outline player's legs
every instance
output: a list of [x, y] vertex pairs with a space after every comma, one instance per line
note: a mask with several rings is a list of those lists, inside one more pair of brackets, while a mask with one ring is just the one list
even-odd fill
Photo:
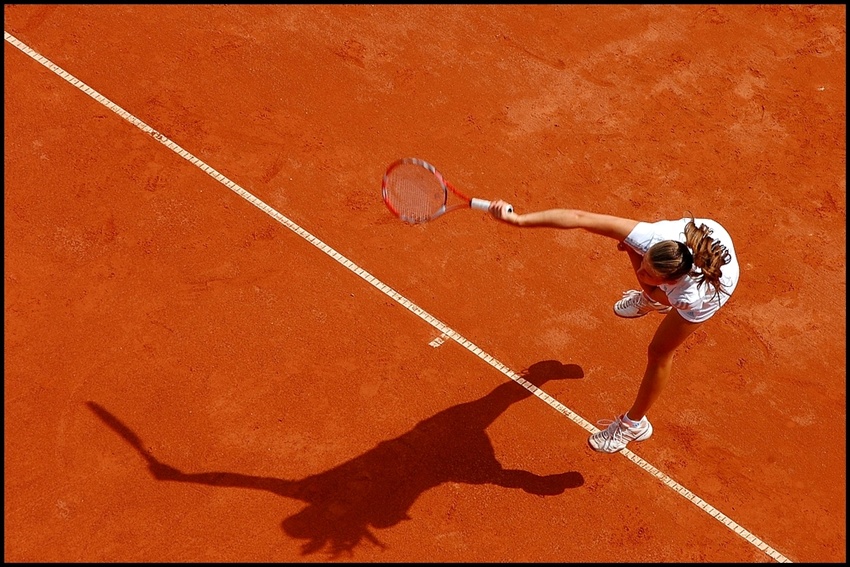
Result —
[[684, 319], [679, 315], [678, 311], [674, 309], [663, 318], [647, 350], [647, 363], [644, 375], [634, 402], [626, 416], [635, 421], [641, 420], [657, 399], [669, 380], [671, 373], [674, 351], [703, 323], [693, 323]]
[[670, 377], [674, 352], [690, 334], [694, 332], [701, 323], [691, 323], [683, 319], [676, 310], [672, 310], [661, 322], [647, 350], [647, 363], [644, 376], [632, 408], [624, 414], [618, 416], [603, 429], [591, 435], [588, 441], [593, 449], [600, 452], [613, 453], [624, 449], [629, 442], [646, 440], [651, 437], [653, 430], [651, 423], [645, 416], [666, 385]]

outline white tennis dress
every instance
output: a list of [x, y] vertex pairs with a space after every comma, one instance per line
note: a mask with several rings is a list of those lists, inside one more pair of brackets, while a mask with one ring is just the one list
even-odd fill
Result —
[[[721, 283], [726, 291], [717, 296], [714, 287], [706, 282], [701, 286], [688, 274], [672, 283], [658, 286], [667, 296], [670, 303], [685, 320], [697, 323], [706, 321], [723, 305], [727, 302], [738, 283], [740, 272], [737, 258], [730, 235], [718, 222], [708, 219], [695, 219], [696, 227], [704, 224], [712, 231], [709, 236], [725, 246], [730, 255], [730, 262], [721, 267]], [[678, 220], [667, 220], [650, 223], [640, 221], [624, 241], [639, 254], [644, 255], [652, 245], [665, 240], [671, 240], [686, 243], [684, 229], [690, 218], [685, 218]], [[700, 269], [694, 265], [694, 271], [698, 274]]]

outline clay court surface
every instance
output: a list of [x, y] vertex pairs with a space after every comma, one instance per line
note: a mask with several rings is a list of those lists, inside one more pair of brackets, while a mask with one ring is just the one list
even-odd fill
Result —
[[[846, 9], [844, 5], [597, 6], [67, 5], [5, 5], [4, 373], [4, 558], [10, 562], [324, 562], [846, 562]], [[576, 208], [650, 221], [693, 215], [719, 220], [734, 237], [743, 277], [731, 301], [677, 351], [671, 382], [649, 414], [656, 433], [626, 453], [607, 455], [589, 449], [586, 426], [629, 409], [644, 369], [646, 347], [661, 317], [617, 319], [611, 305], [637, 283], [615, 241], [583, 232], [510, 228], [475, 210], [454, 212], [425, 225], [407, 226], [391, 215], [380, 199], [380, 179], [389, 162], [408, 155], [428, 159], [471, 196], [510, 201], [520, 213], [551, 207]]]

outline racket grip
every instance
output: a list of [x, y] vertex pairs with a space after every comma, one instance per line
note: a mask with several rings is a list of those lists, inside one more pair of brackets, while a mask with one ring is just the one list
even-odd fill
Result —
[[471, 208], [479, 210], [487, 211], [491, 205], [491, 201], [476, 198], [472, 198], [470, 202]]
[[[472, 198], [470, 201], [471, 208], [479, 210], [488, 211], [492, 201], [482, 199]], [[510, 205], [508, 205], [507, 212], [513, 212], [513, 207]]]

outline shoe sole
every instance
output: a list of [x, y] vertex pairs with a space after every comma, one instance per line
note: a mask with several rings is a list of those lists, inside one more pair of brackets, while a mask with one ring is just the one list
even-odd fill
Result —
[[[631, 315], [632, 316], [627, 315], [623, 315], [619, 313], [614, 308], [614, 314], [621, 318], [639, 318], [644, 316], [650, 313], [649, 311], [641, 314]], [[656, 310], [657, 313], [661, 314], [665, 314], [670, 312], [673, 308], [669, 308], [664, 310]]]
[[589, 438], [588, 441], [588, 446], [593, 450], [596, 452], [607, 454], [614, 454], [621, 451], [621, 450], [625, 448], [626, 447], [623, 447], [614, 451], [603, 451], [605, 450], [595, 448], [590, 442]]
[[644, 316], [648, 314], [649, 313], [645, 313], [634, 315], [623, 315], [614, 310], [615, 315], [621, 318], [639, 318]]

